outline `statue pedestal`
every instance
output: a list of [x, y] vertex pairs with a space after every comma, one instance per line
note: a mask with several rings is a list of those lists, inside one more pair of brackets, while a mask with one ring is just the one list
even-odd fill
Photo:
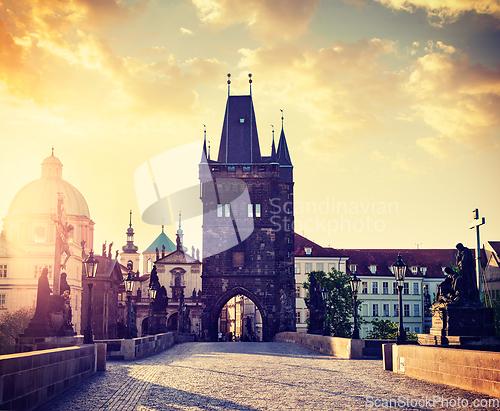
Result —
[[500, 339], [495, 337], [495, 329], [493, 321], [493, 310], [490, 308], [485, 308], [481, 306], [455, 305], [451, 305], [432, 308], [433, 315], [432, 320], [432, 327], [429, 334], [418, 334], [418, 341], [420, 345], [454, 346], [477, 348], [480, 346], [488, 347], [500, 345]]
[[18, 353], [35, 351], [48, 349], [82, 345], [84, 339], [83, 335], [63, 336], [37, 337], [33, 336], [27, 336], [23, 334], [16, 338], [15, 352]]

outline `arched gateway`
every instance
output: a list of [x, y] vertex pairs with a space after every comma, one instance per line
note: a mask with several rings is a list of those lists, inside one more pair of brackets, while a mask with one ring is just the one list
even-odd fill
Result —
[[217, 324], [220, 311], [229, 299], [239, 294], [249, 297], [260, 311], [263, 323], [263, 339], [268, 342], [279, 331], [295, 331], [295, 301], [293, 207], [293, 169], [283, 129], [283, 123], [277, 151], [273, 136], [270, 156], [261, 156], [252, 98], [248, 96], [228, 96], [218, 156], [218, 160], [211, 160], [205, 144], [200, 165], [201, 198], [203, 203], [203, 262], [202, 283], [204, 308], [202, 322], [203, 329], [214, 342], [217, 338]]

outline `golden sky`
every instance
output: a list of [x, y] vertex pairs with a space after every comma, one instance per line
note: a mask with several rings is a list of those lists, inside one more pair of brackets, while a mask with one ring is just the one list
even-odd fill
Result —
[[[226, 73], [232, 73], [231, 94], [248, 94], [248, 72], [253, 74], [252, 90], [262, 155], [270, 155], [272, 124], [279, 134], [283, 108], [285, 131], [294, 167], [296, 231], [323, 245], [344, 248], [452, 248], [458, 241], [474, 248], [476, 235], [468, 228], [474, 207], [486, 218], [481, 241], [500, 240], [500, 194], [498, 189], [500, 128], [500, 6], [497, 0], [139, 0], [0, 0], [0, 217], [6, 216], [12, 198], [21, 187], [40, 176], [40, 162], [51, 153], [51, 146], [64, 165], [63, 176], [86, 197], [95, 224], [96, 249], [106, 240], [120, 247], [125, 244], [130, 208], [139, 249], [144, 250], [162, 230], [141, 220], [134, 185], [134, 171], [147, 160], [170, 149], [202, 139], [204, 124], [214, 155], [218, 148], [227, 93]], [[199, 245], [191, 227], [185, 223], [185, 245]], [[171, 225], [165, 229], [173, 241], [175, 229]], [[181, 173], [164, 178], [182, 179]]]

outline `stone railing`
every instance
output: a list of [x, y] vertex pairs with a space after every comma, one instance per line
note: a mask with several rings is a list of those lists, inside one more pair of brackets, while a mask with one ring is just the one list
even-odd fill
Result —
[[177, 343], [190, 342], [194, 341], [194, 334], [179, 334], [176, 332], [169, 332], [160, 334], [150, 335], [138, 338], [128, 339], [102, 340], [95, 342], [106, 343], [107, 349], [106, 358], [112, 360], [124, 360], [129, 361], [148, 356], [163, 351]]
[[346, 338], [325, 336], [294, 332], [283, 332], [277, 334], [275, 338], [276, 342], [284, 342], [295, 343], [305, 347], [319, 352], [328, 355], [340, 358], [351, 359], [361, 359], [365, 358], [376, 359], [382, 359], [382, 345], [392, 340], [382, 340], [352, 339]]
[[[384, 369], [404, 374], [411, 377], [453, 386], [468, 390], [473, 390], [498, 398], [500, 397], [500, 352], [470, 350], [453, 348], [411, 345], [390, 345], [384, 362]], [[499, 409], [500, 401], [494, 409]], [[392, 358], [389, 357], [392, 350]]]
[[0, 410], [33, 410], [93, 375], [96, 371], [105, 369], [105, 344], [94, 344], [50, 349], [5, 355], [0, 355]]

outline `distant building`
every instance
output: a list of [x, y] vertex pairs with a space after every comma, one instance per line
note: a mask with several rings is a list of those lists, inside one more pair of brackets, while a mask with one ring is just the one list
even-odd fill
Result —
[[296, 326], [298, 332], [307, 332], [307, 325], [306, 320], [308, 317], [308, 310], [306, 306], [304, 298], [306, 297], [307, 290], [303, 289], [303, 285], [308, 279], [308, 274], [312, 271], [323, 271], [327, 273], [333, 268], [346, 273], [346, 264], [349, 256], [342, 250], [322, 247], [310, 240], [296, 233], [295, 234], [295, 273], [296, 313]]
[[36, 298], [38, 279], [44, 267], [49, 269], [49, 281], [53, 290], [53, 282], [55, 247], [57, 231], [54, 221], [59, 194], [63, 199], [67, 223], [74, 227], [69, 234], [68, 242], [71, 255], [63, 272], [67, 272], [67, 281], [71, 289], [71, 301], [74, 329], [77, 333], [81, 333], [82, 274], [82, 240], [85, 241], [86, 250], [93, 248], [94, 223], [91, 219], [88, 206], [82, 194], [73, 186], [62, 178], [63, 165], [53, 153], [42, 161], [40, 178], [31, 182], [22, 188], [13, 199], [7, 214], [3, 221], [3, 229], [0, 236], [0, 310], [15, 311], [22, 307], [34, 305]]
[[[368, 323], [374, 319], [387, 319], [399, 323], [399, 305], [397, 284], [391, 267], [400, 252], [404, 262], [408, 265], [403, 292], [403, 306], [404, 326], [408, 331], [422, 333], [431, 328], [431, 318], [429, 309], [436, 295], [437, 287], [444, 279], [443, 269], [456, 261], [456, 249], [404, 249], [400, 250], [378, 249], [335, 249], [321, 246], [295, 233], [295, 254], [297, 331], [307, 332], [305, 321], [308, 315], [304, 300], [307, 291], [301, 285], [308, 280], [307, 274], [312, 271], [321, 271], [328, 272], [333, 268], [351, 275], [355, 274], [361, 280], [357, 302], [361, 305], [361, 315]], [[360, 337], [365, 339], [372, 325], [367, 324], [360, 327]]]

